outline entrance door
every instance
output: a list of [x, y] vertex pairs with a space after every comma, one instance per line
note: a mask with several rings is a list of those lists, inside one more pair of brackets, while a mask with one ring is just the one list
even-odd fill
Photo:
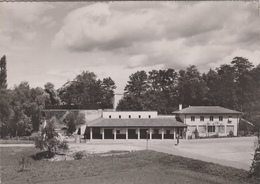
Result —
[[136, 129], [128, 129], [128, 139], [138, 139], [138, 135], [136, 133]]
[[148, 138], [149, 140], [150, 136], [148, 130], [149, 129], [140, 129], [140, 139], [147, 139]]
[[114, 139], [113, 130], [114, 129], [104, 129], [104, 139]]

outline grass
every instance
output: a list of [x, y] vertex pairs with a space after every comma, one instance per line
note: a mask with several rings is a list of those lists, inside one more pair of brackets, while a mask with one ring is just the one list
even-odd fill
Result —
[[[247, 171], [192, 159], [150, 151], [139, 151], [122, 154], [103, 157], [101, 156], [88, 157], [80, 160], [71, 160], [55, 162], [52, 162], [44, 160], [34, 160], [32, 155], [36, 155], [39, 151], [32, 147], [28, 148], [16, 147], [8, 147], [6, 148], [1, 148], [1, 179], [2, 183], [46, 183], [64, 184], [75, 183], [102, 183], [106, 184], [119, 183], [193, 183], [226, 183], [230, 184], [234, 183], [257, 183], [257, 181], [252, 178], [247, 178], [248, 173]], [[24, 156], [25, 160], [25, 169], [21, 173], [19, 163]]]
[[33, 138], [26, 138], [28, 139], [23, 138], [17, 139], [19, 138], [14, 138], [10, 139], [0, 139], [0, 144], [32, 144], [34, 143], [32, 139]]

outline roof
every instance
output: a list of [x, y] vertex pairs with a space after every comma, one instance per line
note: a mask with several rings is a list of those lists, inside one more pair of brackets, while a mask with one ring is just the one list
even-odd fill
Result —
[[88, 127], [131, 127], [187, 127], [186, 125], [181, 122], [178, 121], [174, 118], [151, 118], [137, 119], [139, 118], [133, 119], [135, 118], [129, 119], [112, 119], [100, 118], [89, 122]]
[[242, 114], [242, 112], [237, 111], [233, 110], [218, 106], [191, 106], [186, 108], [185, 108], [179, 111], [175, 111], [172, 113], [177, 114]]

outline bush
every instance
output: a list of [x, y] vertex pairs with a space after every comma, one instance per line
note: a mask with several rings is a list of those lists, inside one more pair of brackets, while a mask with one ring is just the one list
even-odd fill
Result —
[[234, 134], [232, 130], [230, 130], [229, 133], [228, 137], [229, 136], [230, 137], [234, 137]]
[[42, 129], [41, 133], [36, 137], [34, 141], [35, 143], [35, 147], [40, 149], [41, 150], [47, 150], [50, 159], [53, 154], [52, 153], [56, 151], [57, 148], [66, 149], [68, 149], [68, 146], [66, 141], [64, 141], [62, 142], [57, 139], [58, 137], [58, 133], [56, 132], [55, 131], [54, 127], [53, 122], [49, 122], [46, 127]]
[[84, 152], [82, 151], [78, 151], [80, 152], [76, 152], [73, 157], [75, 160], [79, 160], [83, 158], [84, 156]]
[[260, 138], [258, 138], [257, 142], [255, 144], [255, 151], [254, 156], [251, 167], [250, 168], [249, 177], [252, 177], [253, 176], [259, 179], [260, 181]]

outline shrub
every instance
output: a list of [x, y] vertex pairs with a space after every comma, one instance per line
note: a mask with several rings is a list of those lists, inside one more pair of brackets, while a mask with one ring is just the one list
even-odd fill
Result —
[[76, 152], [73, 157], [75, 160], [79, 160], [83, 158], [84, 156], [84, 152], [82, 151], [78, 151], [80, 152]]
[[41, 150], [47, 150], [48, 152], [49, 158], [51, 158], [53, 152], [56, 151], [57, 148], [66, 149], [68, 149], [68, 146], [66, 141], [61, 142], [57, 139], [58, 137], [58, 135], [54, 128], [53, 122], [49, 122], [46, 127], [42, 129], [41, 133], [36, 137], [34, 141], [35, 143], [35, 147], [40, 149]]
[[234, 134], [232, 130], [230, 130], [229, 133], [228, 137], [229, 136], [230, 137], [234, 137]]
[[249, 177], [252, 177], [253, 176], [259, 179], [260, 181], [260, 138], [258, 138], [257, 142], [255, 144], [255, 151], [254, 156], [251, 167], [250, 168]]

